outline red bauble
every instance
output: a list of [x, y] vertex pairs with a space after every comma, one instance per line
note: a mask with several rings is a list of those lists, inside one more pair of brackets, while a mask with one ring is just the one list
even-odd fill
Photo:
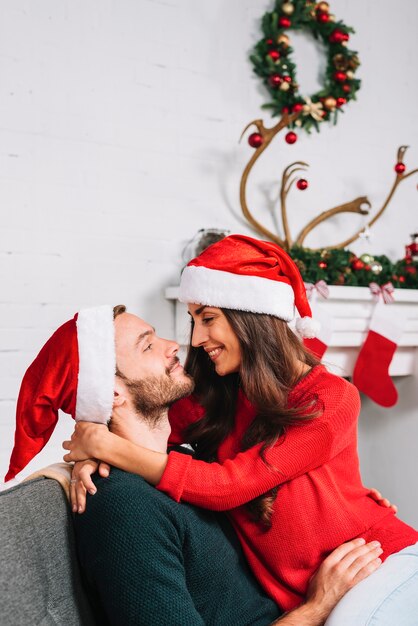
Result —
[[365, 265], [364, 262], [357, 258], [352, 261], [351, 265], [354, 270], [357, 271], [364, 269]]
[[285, 107], [282, 108], [282, 114], [288, 114], [289, 112], [289, 108], [285, 106]]
[[291, 25], [291, 21], [289, 18], [285, 17], [280, 17], [278, 21], [278, 26], [281, 28], [289, 28]]
[[290, 76], [286, 75], [287, 76], [283, 76], [283, 80], [286, 82], [290, 83], [292, 82], [292, 78]]
[[267, 45], [273, 45], [273, 39], [267, 39], [266, 42]]
[[332, 43], [341, 43], [344, 41], [348, 40], [348, 35], [339, 29], [335, 29], [330, 35], [328, 40]]
[[280, 57], [280, 53], [276, 50], [271, 50], [268, 52], [268, 56], [274, 61], [277, 61]]
[[405, 276], [399, 276], [399, 279], [398, 277], [399, 282], [404, 283], [406, 279]]
[[342, 87], [342, 88], [345, 93], [349, 93], [351, 90], [351, 89], [350, 85], [346, 84], [345, 83]]
[[304, 105], [301, 103], [295, 103], [292, 107], [292, 112], [300, 112], [302, 110]]
[[345, 82], [347, 79], [347, 74], [344, 72], [340, 71], [336, 71], [334, 74], [334, 80], [336, 80], [338, 82]]
[[299, 179], [296, 184], [299, 190], [305, 190], [308, 186], [308, 181], [305, 179]]
[[260, 147], [263, 144], [264, 140], [261, 134], [256, 132], [251, 134], [248, 138], [248, 142], [251, 147], [256, 148]]
[[317, 15], [317, 21], [321, 23], [327, 23], [329, 20], [329, 14], [327, 13], [323, 13], [319, 12]]
[[326, 269], [328, 266], [326, 262], [324, 261], [319, 261], [321, 262], [317, 262], [319, 263], [317, 264], [320, 269]]
[[336, 100], [336, 105], [338, 108], [342, 106], [347, 102], [346, 98], [342, 97], [338, 97]]
[[273, 87], [279, 87], [282, 82], [282, 77], [278, 74], [274, 74], [270, 76], [268, 80], [270, 85]]
[[294, 144], [297, 140], [297, 134], [291, 131], [287, 133], [285, 137], [285, 141], [289, 144]]
[[414, 275], [418, 272], [417, 271], [416, 267], [412, 266], [413, 265], [408, 265], [405, 269], [406, 272], [412, 275]]
[[396, 173], [399, 174], [405, 173], [404, 172], [406, 168], [405, 164], [401, 162], [398, 162], [395, 166], [394, 168]]

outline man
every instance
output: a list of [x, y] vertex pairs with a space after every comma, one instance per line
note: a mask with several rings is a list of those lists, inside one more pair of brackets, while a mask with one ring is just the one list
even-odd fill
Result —
[[[320, 626], [344, 592], [378, 567], [376, 546], [365, 546], [358, 540], [341, 546], [326, 559], [312, 582], [309, 598], [305, 604], [281, 619], [278, 607], [266, 597], [250, 573], [226, 519], [219, 515], [177, 503], [145, 482], [141, 477], [112, 468], [109, 478], [96, 476], [93, 484], [84, 476], [84, 482], [96, 495], [89, 498], [87, 512], [75, 519], [80, 558], [92, 593], [103, 612], [100, 623], [151, 625], [221, 625], [234, 626], [280, 624], [284, 626]], [[21, 464], [29, 461], [20, 448], [23, 443], [32, 455], [52, 430], [58, 408], [63, 408], [78, 418], [106, 421], [109, 417], [111, 431], [123, 438], [125, 446], [140, 444], [154, 451], [165, 452], [170, 429], [167, 414], [170, 403], [192, 391], [194, 383], [184, 372], [177, 358], [178, 344], [159, 338], [149, 324], [126, 312], [124, 307], [116, 307], [114, 324], [108, 309], [83, 312], [58, 330], [44, 347], [24, 377], [18, 406], [16, 443], [8, 476], [12, 477]], [[80, 476], [91, 473], [87, 461], [78, 471]]]

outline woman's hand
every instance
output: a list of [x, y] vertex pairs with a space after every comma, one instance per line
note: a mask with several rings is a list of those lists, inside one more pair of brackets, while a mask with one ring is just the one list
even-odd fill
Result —
[[110, 434], [108, 429], [105, 425], [88, 422], [79, 421], [75, 425], [74, 431], [69, 441], [63, 441], [63, 448], [70, 451], [63, 458], [65, 462], [77, 461], [81, 461], [93, 458], [101, 458], [100, 452], [106, 444], [106, 440]]
[[375, 541], [366, 544], [363, 538], [357, 538], [338, 547], [325, 559], [311, 580], [308, 589], [306, 607], [312, 605], [325, 620], [330, 612], [345, 593], [380, 567], [381, 563], [380, 555], [383, 551], [379, 542]]
[[70, 497], [73, 512], [84, 513], [86, 506], [86, 494], [87, 490], [93, 496], [96, 492], [96, 488], [91, 478], [92, 475], [98, 470], [100, 475], [103, 477], [109, 476], [110, 470], [110, 466], [106, 463], [100, 462], [95, 459], [89, 459], [76, 462], [73, 468], [70, 489]]
[[398, 510], [398, 506], [391, 504], [389, 500], [388, 499], [383, 497], [381, 493], [376, 489], [370, 489], [369, 492], [369, 496], [379, 504], [384, 507], [391, 508], [395, 514]]

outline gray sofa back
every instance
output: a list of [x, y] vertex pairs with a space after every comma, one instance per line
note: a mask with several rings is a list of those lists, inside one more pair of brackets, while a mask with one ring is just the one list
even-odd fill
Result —
[[82, 584], [76, 555], [73, 526], [70, 509], [65, 495], [60, 485], [53, 479], [37, 478], [0, 493], [0, 626], [93, 626], [95, 622]]

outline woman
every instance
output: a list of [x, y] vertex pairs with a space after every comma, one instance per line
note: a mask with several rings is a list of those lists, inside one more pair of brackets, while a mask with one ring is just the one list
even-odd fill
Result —
[[[376, 611], [375, 601], [384, 608], [396, 590], [395, 615], [399, 616], [418, 609], [412, 600], [418, 597], [418, 561], [417, 532], [374, 501], [360, 479], [356, 434], [360, 406], [358, 392], [350, 383], [328, 372], [302, 344], [286, 323], [293, 318], [294, 304], [301, 316], [296, 328], [305, 336], [313, 336], [314, 325], [301, 276], [295, 264], [286, 253], [274, 244], [235, 234], [215, 244], [189, 263], [182, 276], [179, 298], [188, 302], [192, 323], [192, 342], [185, 368], [196, 380], [194, 396], [178, 402], [170, 412], [173, 442], [191, 443], [197, 453], [195, 458], [174, 452], [154, 458], [138, 447], [134, 457], [118, 463], [121, 468], [141, 467], [141, 475], [174, 498], [208, 509], [228, 511], [253, 571], [269, 595], [286, 610], [297, 606], [305, 594], [309, 579], [325, 556], [338, 545], [357, 536], [380, 541], [383, 549], [382, 559], [391, 558], [369, 580], [364, 614], [348, 615], [346, 611], [329, 618], [329, 624], [362, 624]], [[73, 452], [64, 459], [75, 460], [79, 451], [86, 448], [94, 457], [101, 446], [94, 448], [93, 425], [88, 425], [89, 431], [64, 445]], [[108, 446], [104, 460], [113, 463], [112, 439], [106, 439]], [[388, 614], [386, 623], [416, 624], [415, 617], [403, 623]], [[361, 593], [365, 580], [347, 595]], [[348, 600], [350, 611], [357, 603]]]

